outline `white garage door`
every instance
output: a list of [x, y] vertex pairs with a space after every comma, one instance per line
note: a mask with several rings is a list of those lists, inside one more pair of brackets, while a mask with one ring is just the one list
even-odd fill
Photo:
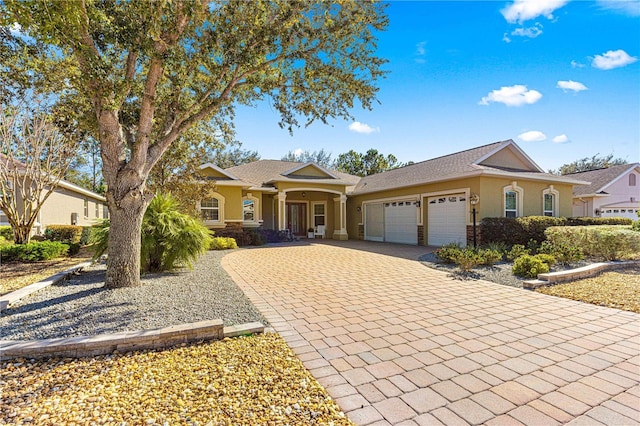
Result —
[[601, 217], [616, 217], [629, 218], [635, 220], [638, 218], [637, 213], [639, 209], [628, 208], [630, 209], [622, 208], [602, 208], [601, 213]]
[[451, 243], [459, 243], [464, 246], [466, 243], [466, 198], [465, 194], [451, 194], [434, 197], [429, 197], [427, 206], [428, 212], [428, 245], [433, 246], [439, 246]]
[[410, 201], [401, 201], [399, 202], [390, 202], [384, 204], [384, 241], [388, 242], [408, 244], [417, 244], [417, 218], [418, 210], [414, 202]]
[[374, 204], [365, 204], [365, 240], [384, 242], [384, 211], [382, 203], [378, 203]]

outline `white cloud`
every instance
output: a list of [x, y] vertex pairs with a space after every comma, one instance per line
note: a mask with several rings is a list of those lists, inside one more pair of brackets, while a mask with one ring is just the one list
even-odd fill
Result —
[[622, 14], [627, 15], [634, 17], [640, 16], [640, 3], [636, 0], [598, 0], [598, 4], [600, 8], [605, 9], [612, 10], [618, 12]]
[[555, 136], [552, 140], [552, 142], [560, 144], [569, 142], [569, 139], [566, 134], [560, 134], [562, 135]]
[[585, 65], [574, 60], [572, 60], [571, 63], [572, 68], [584, 68], [585, 66]]
[[569, 1], [567, 0], [515, 0], [512, 4], [508, 5], [503, 9], [501, 11], [502, 14], [509, 23], [522, 23], [526, 21], [534, 19], [540, 16], [544, 16], [549, 19], [553, 19], [553, 11], [562, 7]]
[[601, 55], [595, 55], [592, 62], [592, 66], [599, 69], [604, 70], [608, 70], [628, 65], [637, 61], [637, 58], [629, 56], [624, 50], [619, 49], [615, 51], [611, 50]]
[[361, 123], [356, 121], [356, 122], [351, 123], [348, 127], [351, 131], [358, 133], [368, 134], [376, 132], [378, 132], [381, 130], [378, 128], [374, 128], [364, 123]]
[[296, 157], [299, 157], [301, 154], [302, 156], [303, 150], [300, 148], [298, 148], [294, 150], [293, 153]]
[[528, 131], [518, 135], [519, 139], [526, 142], [542, 141], [546, 140], [546, 135], [543, 133], [539, 131]]
[[18, 23], [13, 23], [9, 28], [10, 33], [14, 36], [19, 36], [23, 35], [21, 25]]
[[489, 103], [496, 102], [502, 103], [508, 106], [520, 106], [526, 104], [533, 104], [542, 98], [542, 94], [535, 90], [530, 90], [524, 85], [516, 85], [512, 86], [505, 86], [491, 92], [487, 96], [483, 97], [479, 103], [481, 105], [489, 105]]
[[535, 38], [542, 34], [542, 25], [537, 22], [534, 26], [526, 28], [524, 27], [518, 28], [512, 31], [511, 35], [531, 38]]
[[570, 90], [576, 92], [583, 91], [588, 89], [584, 84], [570, 80], [566, 81], [558, 81], [556, 87], [561, 89], [566, 92]]
[[427, 43], [426, 41], [422, 41], [416, 44], [416, 54], [421, 56], [424, 55], [425, 55], [426, 51], [425, 47]]
[[502, 40], [507, 43], [510, 43], [511, 41], [511, 40], [508, 35], [508, 33], [504, 33]]

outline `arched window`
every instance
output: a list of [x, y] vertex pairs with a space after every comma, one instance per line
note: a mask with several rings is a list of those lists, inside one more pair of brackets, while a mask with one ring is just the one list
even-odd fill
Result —
[[632, 172], [629, 176], [629, 186], [636, 186], [636, 175], [633, 173]]
[[259, 203], [259, 199], [255, 197], [250, 193], [247, 193], [245, 197], [243, 197], [243, 222], [258, 222], [260, 219]]
[[512, 184], [503, 188], [503, 199], [504, 217], [510, 217], [514, 218], [517, 217], [522, 216], [522, 210], [523, 198], [524, 190], [520, 187], [518, 187], [515, 181]]
[[550, 185], [550, 187], [542, 191], [542, 212], [543, 216], [557, 217], [558, 215], [559, 192], [554, 189], [553, 185]]
[[224, 221], [224, 197], [221, 195], [216, 193], [209, 198], [204, 199], [200, 201], [199, 206], [200, 213], [203, 221], [208, 222], [215, 222], [219, 223]]

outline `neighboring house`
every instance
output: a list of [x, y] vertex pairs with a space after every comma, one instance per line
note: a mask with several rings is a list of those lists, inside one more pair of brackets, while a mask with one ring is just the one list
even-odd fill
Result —
[[[96, 219], [108, 217], [108, 209], [106, 205], [106, 199], [101, 195], [85, 189], [69, 182], [61, 180], [40, 209], [37, 219], [31, 232], [36, 235], [41, 235], [48, 225], [59, 225], [72, 224], [84, 226], [88, 226], [94, 224]], [[4, 212], [0, 209], [0, 225], [10, 225]], [[17, 190], [14, 196], [21, 197]], [[18, 198], [18, 206], [22, 205], [21, 200]]]
[[231, 226], [254, 227], [281, 230], [290, 229], [295, 235], [304, 236], [308, 227], [324, 226], [328, 238], [344, 240], [348, 238], [411, 244], [441, 245], [451, 242], [467, 243], [473, 240], [473, 207], [478, 221], [485, 217], [511, 217], [535, 215], [572, 216], [572, 186], [588, 183], [580, 179], [544, 173], [511, 139], [479, 147], [362, 178], [324, 168], [316, 164], [263, 160], [223, 170], [211, 164], [201, 166], [202, 175], [215, 182], [217, 190], [205, 196], [199, 206], [206, 224], [213, 229]]
[[637, 214], [640, 209], [640, 163], [619, 165], [606, 168], [585, 172], [571, 174], [566, 176], [571, 178], [588, 181], [589, 185], [575, 187], [573, 194], [573, 216], [602, 217], [622, 217], [634, 219], [638, 218]]

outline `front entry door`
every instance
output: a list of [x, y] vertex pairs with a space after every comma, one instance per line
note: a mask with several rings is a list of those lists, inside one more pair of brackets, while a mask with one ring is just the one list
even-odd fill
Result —
[[306, 236], [306, 228], [307, 230], [306, 221], [307, 214], [306, 210], [307, 206], [306, 203], [287, 203], [287, 226], [290, 231], [295, 235], [300, 236]]

